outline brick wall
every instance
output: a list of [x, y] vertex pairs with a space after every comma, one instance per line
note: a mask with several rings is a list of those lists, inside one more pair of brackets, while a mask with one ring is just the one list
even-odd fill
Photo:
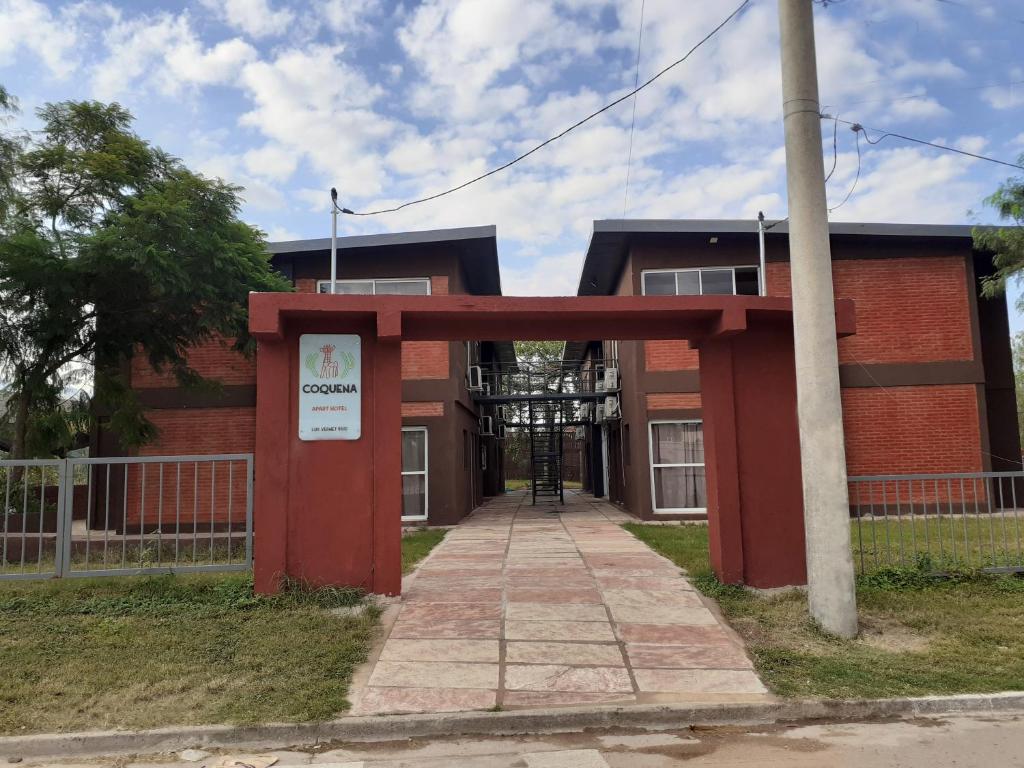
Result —
[[701, 408], [701, 397], [699, 393], [648, 393], [646, 397], [646, 407], [648, 411], [657, 410], [688, 410]]
[[965, 472], [983, 470], [976, 389], [974, 385], [939, 385], [884, 388], [849, 388], [842, 391], [843, 415], [845, 429], [848, 473], [852, 476], [861, 475], [933, 472]]
[[[883, 363], [971, 360], [974, 356], [967, 277], [964, 259], [955, 257], [931, 257], [927, 258], [844, 260], [833, 262], [833, 279], [836, 298], [851, 298], [856, 301], [857, 334], [839, 341], [840, 362]], [[790, 296], [791, 292], [789, 265], [785, 263], [770, 263], [767, 270], [769, 295]]]
[[693, 370], [699, 368], [699, 352], [695, 349], [690, 349], [687, 340], [646, 340], [644, 346], [645, 370], [650, 371], [662, 371]]
[[[255, 358], [248, 359], [231, 349], [230, 342], [219, 338], [201, 346], [192, 348], [189, 353], [189, 363], [202, 376], [217, 380], [226, 385], [254, 385], [256, 380]], [[158, 373], [151, 368], [144, 354], [140, 351], [132, 358], [131, 369], [132, 386], [139, 389], [178, 386], [173, 374], [166, 371]]]
[[148, 456], [159, 455], [199, 454], [253, 452], [255, 444], [255, 408], [190, 408], [190, 409], [147, 410], [147, 417], [161, 431], [157, 440], [140, 448], [139, 455]]
[[401, 406], [401, 413], [402, 417], [440, 417], [444, 415], [444, 402], [403, 402]]

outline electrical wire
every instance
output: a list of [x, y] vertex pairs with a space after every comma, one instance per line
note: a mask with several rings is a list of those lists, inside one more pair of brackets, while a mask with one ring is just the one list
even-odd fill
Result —
[[[876, 145], [888, 137], [892, 137], [946, 151], [1020, 170], [1024, 170], [1024, 165], [1001, 160], [963, 150], [958, 148], [932, 142], [893, 132], [884, 132], [880, 129], [870, 128], [862, 124], [845, 120], [826, 114], [821, 114], [822, 119], [832, 119], [849, 126], [853, 129], [864, 134], [866, 141], [872, 145]], [[877, 138], [872, 140], [867, 130], [882, 134]]]
[[838, 156], [837, 140], [838, 122], [838, 118], [833, 118], [833, 165], [823, 181], [827, 184], [835, 171], [837, 166]]
[[861, 173], [862, 165], [862, 158], [859, 140], [860, 134], [863, 128], [859, 126], [853, 128], [855, 136], [857, 155], [857, 169], [854, 181], [843, 200], [835, 206], [828, 208], [828, 212], [831, 213], [840, 208], [850, 199], [858, 184]]
[[[631, 162], [636, 116], [637, 95], [633, 95], [632, 112], [630, 128], [623, 206], [623, 218], [626, 218], [630, 178]], [[645, 0], [641, 0], [641, 7], [636, 59], [634, 83], [634, 92], [639, 84], [639, 71], [641, 56], [643, 32], [645, 9]]]
[[362, 216], [369, 216], [395, 212], [411, 206], [434, 200], [446, 196], [503, 171], [565, 136], [574, 130], [640, 92], [687, 59], [734, 19], [749, 5], [752, 0], [744, 0], [736, 8], [680, 58], [665, 67], [633, 90], [614, 100], [522, 154], [505, 163], [449, 189], [431, 195], [406, 202], [396, 206], [370, 211], [350, 211], [347, 215]]

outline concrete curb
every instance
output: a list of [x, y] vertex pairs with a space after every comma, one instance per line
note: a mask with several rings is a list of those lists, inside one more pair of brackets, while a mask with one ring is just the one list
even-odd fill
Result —
[[330, 741], [384, 741], [400, 739], [472, 735], [507, 735], [580, 731], [587, 728], [618, 727], [653, 728], [725, 725], [766, 725], [795, 722], [872, 720], [881, 718], [952, 714], [976, 714], [1024, 711], [1024, 692], [875, 700], [819, 700], [740, 704], [616, 706], [382, 716], [348, 717], [322, 723], [233, 726], [173, 727], [140, 731], [104, 731], [0, 737], [0, 757], [41, 758], [173, 752], [188, 748], [227, 748], [268, 749]]

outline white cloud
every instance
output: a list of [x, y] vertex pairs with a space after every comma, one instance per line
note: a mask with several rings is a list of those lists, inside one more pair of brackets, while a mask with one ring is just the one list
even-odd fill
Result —
[[79, 39], [72, 13], [66, 13], [56, 16], [43, 4], [34, 0], [0, 0], [0, 65], [10, 64], [20, 49], [24, 49], [32, 55], [38, 57], [51, 73], [58, 78], [65, 78], [73, 72], [77, 65], [77, 57], [73, 52]]
[[[1001, 110], [1015, 109], [1024, 105], [1024, 85], [1010, 84], [1011, 85], [989, 87], [981, 91], [981, 98], [994, 109]], [[1017, 78], [1021, 75], [1021, 70], [1015, 70]]]
[[204, 47], [193, 29], [190, 17], [186, 14], [177, 15], [163, 14], [126, 19], [116, 12], [103, 37], [108, 54], [94, 65], [92, 82], [95, 95], [102, 100], [112, 100], [132, 91], [141, 83], [152, 85], [167, 95], [177, 95], [184, 87], [209, 85], [233, 82], [244, 64], [255, 59], [258, 53], [251, 45], [238, 38], [224, 40], [209, 48]]
[[254, 175], [265, 177], [278, 181], [286, 181], [294, 172], [298, 164], [299, 159], [295, 150], [276, 144], [268, 143], [257, 149], [248, 151], [242, 156], [246, 169]]
[[582, 252], [569, 253], [544, 256], [532, 259], [527, 263], [520, 266], [501, 268], [502, 292], [506, 295], [533, 296], [569, 296], [576, 295], [579, 275], [582, 268]]
[[275, 10], [268, 0], [202, 0], [202, 4], [214, 11], [225, 23], [255, 38], [283, 35], [295, 19], [294, 14], [286, 8]]
[[317, 14], [331, 31], [344, 36], [365, 33], [372, 29], [372, 22], [381, 11], [381, 0], [330, 0], [322, 5], [318, 4]]

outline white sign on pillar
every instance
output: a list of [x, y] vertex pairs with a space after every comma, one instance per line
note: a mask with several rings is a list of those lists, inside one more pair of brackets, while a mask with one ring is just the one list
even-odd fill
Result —
[[361, 338], [356, 334], [302, 334], [299, 339], [299, 419], [299, 438], [306, 441], [329, 440], [358, 440], [361, 433]]

